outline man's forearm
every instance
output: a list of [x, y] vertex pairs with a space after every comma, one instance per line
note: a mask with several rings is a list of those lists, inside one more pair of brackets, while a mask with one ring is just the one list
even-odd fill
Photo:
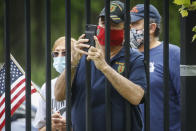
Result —
[[144, 93], [144, 90], [138, 85], [132, 82], [128, 79], [124, 77], [121, 75], [108, 65], [102, 70], [102, 71], [106, 77], [117, 91], [118, 91], [121, 96], [128, 100], [131, 104], [136, 105], [138, 105], [143, 97]]
[[[56, 100], [61, 101], [65, 99], [66, 99], [66, 84], [65, 75], [66, 71], [64, 70], [62, 74], [61, 72], [61, 74], [58, 78], [55, 84], [55, 88], [54, 92], [55, 98]], [[75, 75], [76, 69], [76, 67], [73, 67], [72, 65], [71, 70], [71, 85], [72, 83]]]

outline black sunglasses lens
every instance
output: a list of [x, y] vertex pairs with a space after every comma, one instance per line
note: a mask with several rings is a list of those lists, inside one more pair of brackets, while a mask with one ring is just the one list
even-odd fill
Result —
[[55, 57], [57, 57], [59, 54], [59, 52], [52, 52], [52, 56]]
[[66, 55], [66, 52], [65, 51], [61, 52], [63, 57], [64, 56]]

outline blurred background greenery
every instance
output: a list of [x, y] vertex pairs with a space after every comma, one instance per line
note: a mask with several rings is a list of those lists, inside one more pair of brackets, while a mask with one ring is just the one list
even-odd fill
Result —
[[[45, 5], [44, 0], [31, 0], [31, 65], [32, 79], [39, 87], [44, 83], [46, 78], [45, 74], [46, 74], [45, 70], [46, 66], [45, 55], [45, 44], [46, 39], [45, 28]], [[25, 64], [25, 41], [24, 16], [24, 0], [11, 0], [10, 3], [10, 39], [11, 53], [23, 68], [24, 70]], [[59, 37], [65, 35], [65, 0], [51, 0], [51, 47], [55, 40]], [[71, 36], [77, 39], [84, 31], [85, 23], [85, 0], [71, 0]], [[169, 28], [169, 37], [170, 43], [174, 44], [179, 45], [180, 41], [180, 15], [178, 11], [178, 7], [170, 0], [169, 11], [170, 9]], [[4, 38], [4, 5], [3, 0], [0, 0], [0, 53], [1, 51], [0, 60], [0, 65], [4, 64], [4, 46], [3, 42]], [[97, 24], [97, 17], [99, 13], [104, 6], [104, 0], [91, 0], [91, 24]], [[163, 18], [163, 1], [155, 0], [151, 0], [151, 4], [155, 5], [159, 11]], [[130, 0], [131, 7], [139, 3], [143, 3], [145, 0]], [[52, 78], [58, 75], [52, 67]], [[161, 34], [161, 41], [162, 39], [162, 32]], [[126, 0], [120, 0], [124, 2]]]

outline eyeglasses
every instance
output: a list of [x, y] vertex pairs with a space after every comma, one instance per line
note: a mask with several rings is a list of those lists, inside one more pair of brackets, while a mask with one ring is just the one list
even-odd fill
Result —
[[52, 54], [53, 57], [58, 57], [61, 53], [61, 56], [65, 56], [66, 54], [66, 52], [64, 51], [61, 52], [53, 51]]

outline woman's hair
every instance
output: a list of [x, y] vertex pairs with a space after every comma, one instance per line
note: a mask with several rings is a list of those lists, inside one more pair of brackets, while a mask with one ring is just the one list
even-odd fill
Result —
[[[63, 42], [65, 45], [65, 37], [63, 36], [61, 37], [60, 37], [55, 41], [53, 46], [52, 51], [54, 51], [58, 45], [59, 45]], [[73, 45], [76, 40], [73, 38], [71, 38], [71, 45]]]

